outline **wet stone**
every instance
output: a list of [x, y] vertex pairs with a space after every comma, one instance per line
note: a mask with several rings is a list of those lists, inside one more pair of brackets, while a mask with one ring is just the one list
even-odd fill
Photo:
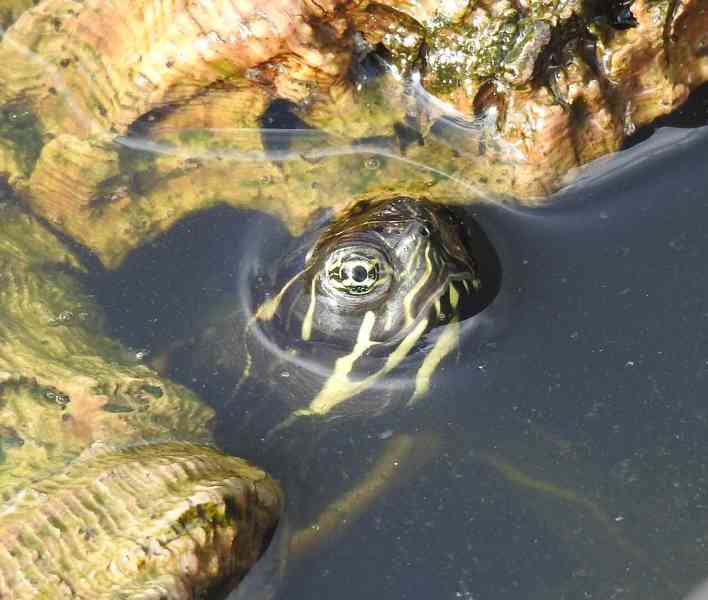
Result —
[[127, 413], [135, 411], [133, 408], [127, 405], [114, 402], [105, 403], [101, 408], [103, 411], [113, 413]]
[[66, 394], [59, 391], [54, 388], [44, 390], [43, 397], [48, 401], [56, 404], [63, 408], [70, 402], [70, 397]]
[[156, 398], [161, 398], [163, 395], [163, 389], [159, 386], [148, 384], [142, 386], [141, 390], [147, 394]]
[[0, 445], [5, 448], [10, 447], [20, 447], [24, 445], [25, 441], [17, 432], [13, 427], [2, 425], [0, 428]]

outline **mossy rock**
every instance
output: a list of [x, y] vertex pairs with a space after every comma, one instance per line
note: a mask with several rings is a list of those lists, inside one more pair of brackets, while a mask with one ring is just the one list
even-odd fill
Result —
[[[675, 108], [708, 77], [708, 55], [702, 50], [708, 17], [702, 1], [635, 0], [629, 8], [622, 2], [534, 1], [517, 6], [504, 0], [477, 2], [415, 2], [348, 0], [274, 2], [263, 12], [260, 3], [245, 3], [236, 13], [228, 0], [217, 1], [187, 18], [179, 5], [153, 12], [153, 0], [134, 0], [126, 4], [111, 0], [45, 0], [16, 20], [0, 43], [0, 169], [36, 212], [94, 252], [113, 269], [130, 250], [165, 231], [185, 215], [221, 203], [270, 211], [297, 234], [320, 209], [339, 209], [360, 198], [383, 194], [424, 195], [444, 202], [507, 201], [538, 204], [567, 181], [579, 166], [617, 149], [634, 129]], [[262, 137], [257, 129], [284, 126], [271, 119], [274, 104], [289, 102], [289, 127], [300, 131]], [[290, 14], [301, 14], [301, 26], [289, 27]]]
[[262, 470], [210, 447], [212, 411], [186, 389], [162, 378], [104, 335], [100, 310], [80, 283], [83, 267], [78, 257], [48, 228], [13, 204], [11, 196], [5, 195], [0, 228], [0, 494], [4, 504], [0, 520], [0, 595], [5, 598], [150, 598], [156, 594], [169, 599], [192, 598], [227, 580], [237, 581], [261, 555], [277, 523], [282, 505], [281, 490]]

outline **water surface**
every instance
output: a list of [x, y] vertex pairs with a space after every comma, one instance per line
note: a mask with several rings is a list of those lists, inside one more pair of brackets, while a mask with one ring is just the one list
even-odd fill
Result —
[[[502, 294], [467, 337], [459, 360], [436, 375], [432, 395], [415, 412], [330, 428], [302, 468], [299, 457], [274, 462], [256, 448], [239, 446], [237, 422], [228, 449], [260, 459], [291, 486], [290, 492], [300, 506], [322, 506], [333, 492], [353, 485], [396, 433], [436, 431], [444, 440], [438, 456], [405, 485], [379, 501], [352, 529], [321, 553], [297, 565], [285, 583], [282, 598], [359, 598], [363, 596], [409, 599], [679, 598], [706, 574], [706, 449], [708, 362], [705, 257], [708, 253], [708, 188], [706, 111], [705, 89], [682, 111], [637, 134], [624, 152], [586, 170], [576, 184], [556, 196], [548, 208], [531, 210], [508, 205], [474, 205], [469, 208], [499, 245], [504, 275]], [[282, 224], [268, 216], [224, 207], [191, 219], [156, 244], [135, 254], [102, 289], [117, 335], [136, 348], [157, 349], [185, 334], [206, 308], [226, 301], [238, 291], [240, 268], [256, 247], [247, 230], [269, 240], [266, 266], [290, 239]], [[202, 392], [218, 406], [219, 398], [206, 388]]]

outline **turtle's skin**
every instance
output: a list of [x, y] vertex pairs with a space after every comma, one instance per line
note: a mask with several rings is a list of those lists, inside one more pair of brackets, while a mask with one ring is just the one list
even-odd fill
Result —
[[[320, 223], [294, 243], [259, 286], [249, 287], [247, 275], [242, 279], [245, 290], [237, 290], [232, 306], [207, 320], [201, 333], [181, 343], [170, 357], [170, 373], [179, 380], [227, 401], [232, 415], [267, 414], [270, 428], [278, 429], [302, 417], [376, 416], [397, 408], [410, 407], [427, 394], [433, 375], [442, 362], [457, 350], [461, 333], [497, 294], [501, 280], [499, 262], [487, 237], [477, 224], [460, 211], [422, 199], [390, 197], [357, 204], [330, 222]], [[253, 434], [256, 420], [250, 422]]]

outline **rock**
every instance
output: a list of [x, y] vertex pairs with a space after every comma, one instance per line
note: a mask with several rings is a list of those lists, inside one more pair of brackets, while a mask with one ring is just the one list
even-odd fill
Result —
[[8, 195], [2, 206], [0, 242], [0, 523], [0, 597], [11, 599], [44, 597], [105, 598], [153, 598], [159, 589], [161, 598], [175, 600], [193, 598], [214, 584], [230, 579], [238, 580], [263, 551], [277, 522], [283, 501], [278, 486], [258, 469], [209, 447], [213, 412], [186, 389], [160, 377], [103, 334], [101, 312], [77, 280], [84, 269], [76, 256], [48, 229], [16, 207]]

